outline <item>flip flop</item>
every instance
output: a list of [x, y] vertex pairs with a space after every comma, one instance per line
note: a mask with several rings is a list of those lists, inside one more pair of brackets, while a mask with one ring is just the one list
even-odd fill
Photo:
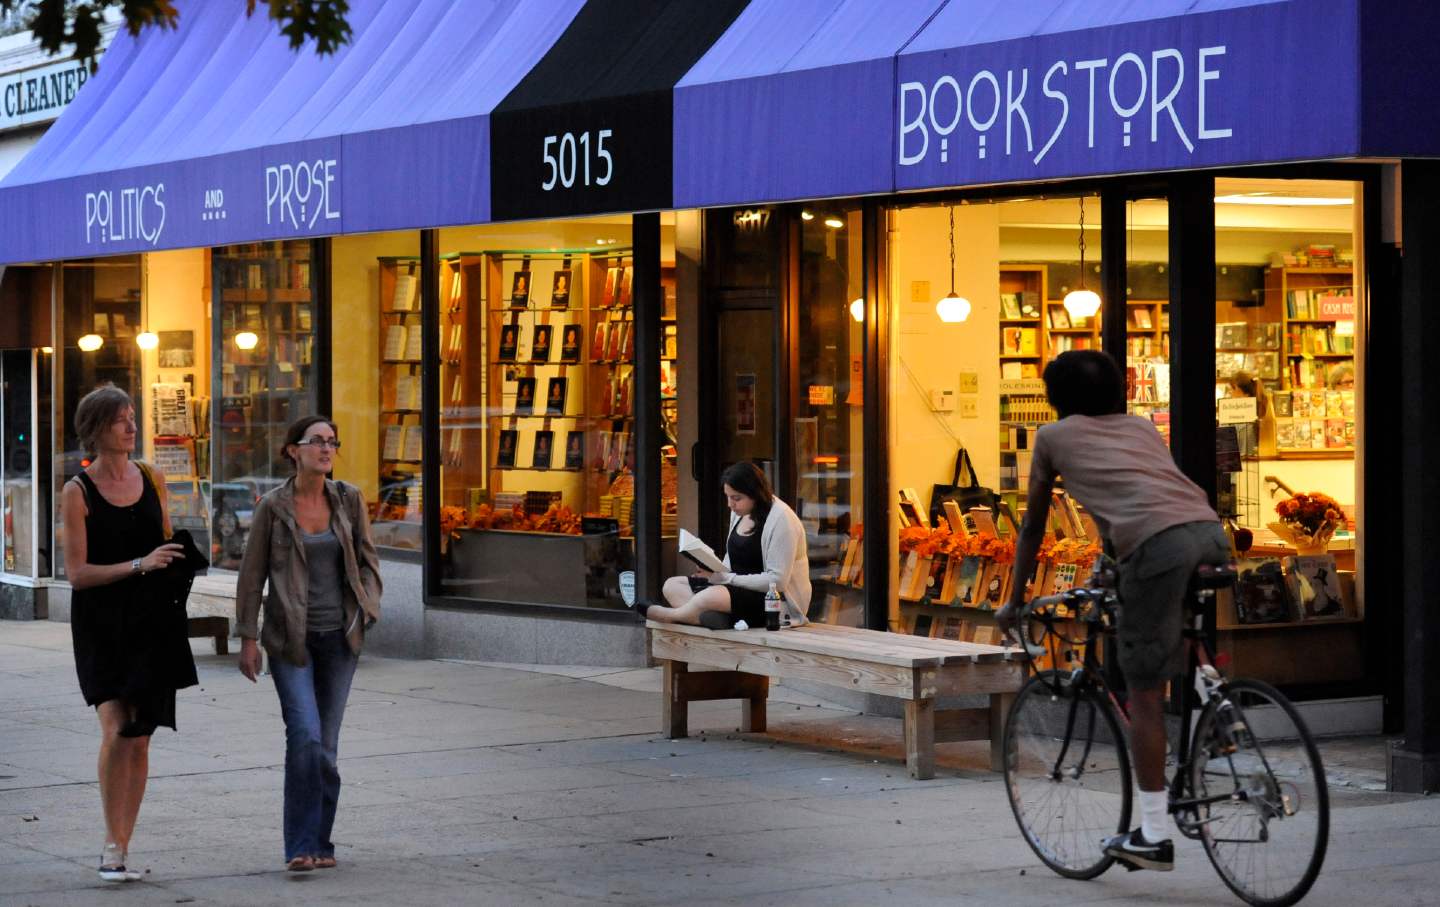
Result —
[[316, 869], [316, 862], [314, 858], [310, 856], [298, 856], [288, 861], [286, 869], [291, 872], [307, 872]]

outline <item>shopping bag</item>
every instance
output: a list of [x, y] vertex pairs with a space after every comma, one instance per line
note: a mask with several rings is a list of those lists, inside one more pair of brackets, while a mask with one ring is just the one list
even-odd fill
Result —
[[[992, 489], [980, 485], [966, 449], [962, 445], [957, 452], [952, 480], [949, 484], [933, 483], [930, 507], [931, 525], [940, 525], [944, 519], [944, 502], [954, 500], [963, 514], [974, 507], [984, 507], [996, 510], [1000, 501]], [[968, 482], [962, 484], [963, 473], [968, 473]]]

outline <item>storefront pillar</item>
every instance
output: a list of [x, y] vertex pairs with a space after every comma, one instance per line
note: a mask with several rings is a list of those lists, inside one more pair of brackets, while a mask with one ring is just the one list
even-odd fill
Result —
[[888, 449], [889, 429], [889, 388], [884, 376], [888, 375], [888, 301], [880, 298], [887, 279], [883, 251], [891, 248], [894, 237], [887, 233], [887, 213], [877, 202], [866, 200], [863, 210], [864, 309], [863, 378], [863, 407], [866, 418], [862, 443], [864, 470], [863, 483], [865, 527], [862, 543], [863, 562], [872, 566], [866, 571], [864, 617], [866, 629], [885, 630], [889, 628], [890, 572], [885, 566], [890, 562], [890, 518], [892, 506]]
[[1214, 372], [1215, 368], [1215, 229], [1214, 178], [1208, 175], [1186, 173], [1171, 178], [1169, 194], [1169, 246], [1171, 334], [1171, 450], [1176, 463], [1191, 480], [1204, 489], [1213, 506], [1216, 501]]
[[661, 230], [659, 213], [634, 214], [632, 222], [635, 365], [634, 393], [636, 444], [634, 531], [635, 541], [636, 597], [642, 601], [659, 601], [661, 588], [661, 449], [664, 439], [661, 421], [661, 403], [660, 358], [662, 350], [661, 323], [663, 300], [661, 281]]
[[1399, 305], [1399, 382], [1410, 416], [1395, 422], [1406, 485], [1397, 492], [1399, 518], [1391, 543], [1400, 548], [1399, 585], [1404, 624], [1405, 701], [1403, 738], [1392, 746], [1388, 765], [1389, 789], [1406, 792], [1440, 791], [1440, 655], [1435, 648], [1440, 639], [1440, 609], [1434, 602], [1435, 589], [1440, 588], [1440, 560], [1434, 556], [1434, 515], [1440, 506], [1440, 430], [1426, 414], [1440, 410], [1440, 376], [1429, 357], [1440, 342], [1440, 314], [1433, 302], [1440, 294], [1440, 223], [1435, 220], [1433, 201], [1440, 192], [1440, 162], [1406, 160], [1401, 171], [1402, 278]]
[[[439, 413], [441, 403], [440, 380], [440, 363], [439, 230], [423, 228], [420, 232], [420, 297], [422, 336], [421, 398], [423, 433], [421, 474], [423, 489], [440, 489], [441, 485]], [[422, 521], [422, 555], [425, 596], [439, 595], [442, 572], [439, 495], [427, 496]]]
[[1128, 320], [1126, 229], [1126, 196], [1120, 188], [1112, 187], [1101, 191], [1101, 275], [1103, 307], [1101, 323], [1102, 349], [1114, 359], [1123, 372], [1126, 366], [1126, 347]]

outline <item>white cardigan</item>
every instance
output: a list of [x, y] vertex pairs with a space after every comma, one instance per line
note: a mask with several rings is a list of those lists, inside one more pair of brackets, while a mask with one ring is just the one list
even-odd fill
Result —
[[[715, 573], [714, 582], [767, 593], [771, 582], [798, 610], [799, 616], [795, 623], [804, 623], [812, 597], [812, 589], [809, 572], [808, 550], [804, 525], [791, 508], [778, 498], [772, 498], [772, 505], [762, 532], [761, 543], [764, 572], [756, 574]], [[741, 518], [732, 513], [729, 526], [724, 564], [729, 569], [728, 537]]]

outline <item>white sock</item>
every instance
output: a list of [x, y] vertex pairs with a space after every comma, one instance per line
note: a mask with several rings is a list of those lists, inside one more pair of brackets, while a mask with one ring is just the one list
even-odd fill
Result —
[[1138, 797], [1142, 820], [1141, 831], [1143, 836], [1148, 842], [1157, 843], [1168, 838], [1168, 794], [1167, 790], [1153, 791], [1139, 790]]

